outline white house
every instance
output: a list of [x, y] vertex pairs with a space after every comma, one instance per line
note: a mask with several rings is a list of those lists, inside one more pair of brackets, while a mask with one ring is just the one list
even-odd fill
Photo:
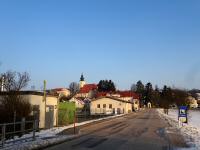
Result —
[[131, 102], [133, 105], [133, 110], [137, 111], [138, 109], [139, 111], [140, 105], [139, 96], [135, 93], [131, 91], [118, 91], [111, 93], [103, 92], [99, 92], [97, 93], [97, 97], [111, 97], [116, 98], [123, 101]]
[[132, 102], [125, 101], [117, 98], [111, 97], [101, 97], [96, 99], [95, 99], [91, 101], [90, 108], [90, 112], [92, 115], [99, 114], [126, 114], [132, 112], [132, 108], [133, 104]]

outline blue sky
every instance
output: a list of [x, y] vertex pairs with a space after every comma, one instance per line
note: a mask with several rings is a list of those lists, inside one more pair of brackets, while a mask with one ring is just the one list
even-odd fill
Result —
[[2, 0], [0, 3], [0, 60], [1, 61], [0, 72], [5, 72], [6, 70], [25, 71], [29, 72], [31, 76], [31, 81], [30, 86], [35, 85], [37, 89], [41, 88], [43, 80], [46, 79], [48, 83], [48, 88], [63, 87], [67, 87], [71, 81], [79, 82], [80, 74], [83, 72], [88, 83], [97, 83], [101, 79], [112, 79], [116, 84], [119, 89], [129, 89], [131, 84], [141, 80], [145, 83], [149, 81], [161, 87], [165, 84], [183, 88], [200, 88], [200, 0], [150, 0], [79, 0], [70, 1], [64, 0], [28, 0]]

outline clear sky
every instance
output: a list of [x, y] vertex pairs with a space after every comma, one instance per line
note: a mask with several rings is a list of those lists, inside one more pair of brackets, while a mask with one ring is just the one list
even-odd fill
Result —
[[67, 87], [70, 82], [74, 81], [78, 82], [81, 74], [83, 72], [88, 83], [96, 83], [101, 79], [112, 79], [116, 84], [119, 89], [129, 89], [131, 84], [141, 80], [145, 83], [149, 81], [161, 87], [165, 84], [172, 86], [188, 88], [200, 88], [200, 0], [95, 0], [74, 0], [70, 1], [64, 0], [0, 0], [0, 62], [1, 60], [0, 72], [5, 72], [6, 70], [25, 71], [29, 72], [31, 76], [31, 81], [30, 86], [35, 85], [37, 89], [41, 88], [44, 79], [47, 79], [48, 88]]

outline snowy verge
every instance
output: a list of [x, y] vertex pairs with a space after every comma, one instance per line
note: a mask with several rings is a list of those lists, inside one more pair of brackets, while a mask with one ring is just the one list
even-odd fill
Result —
[[[178, 112], [173, 110], [169, 110], [169, 114], [164, 114], [164, 113], [163, 109], [157, 109], [157, 111], [159, 114], [161, 118], [163, 118], [172, 126], [179, 129], [184, 138], [186, 142], [190, 147], [189, 149], [188, 147], [188, 149], [193, 150], [200, 150], [200, 128], [197, 128], [195, 127], [191, 124], [183, 124], [183, 126], [181, 127], [179, 126], [178, 119]], [[187, 149], [186, 147], [184, 150], [188, 150]], [[197, 115], [196, 117], [198, 117]]]
[[[8, 150], [27, 150], [38, 149], [46, 147], [49, 145], [53, 145], [64, 142], [65, 141], [70, 140], [79, 136], [80, 135], [57, 135], [61, 132], [67, 129], [73, 128], [74, 126], [72, 123], [71, 125], [60, 127], [55, 127], [51, 129], [45, 130], [41, 130], [41, 131], [36, 133], [36, 138], [33, 142], [32, 137], [32, 133], [28, 134], [25, 135], [19, 138], [17, 137], [11, 140], [7, 140], [5, 146], [1, 149]], [[111, 116], [107, 117], [98, 119], [87, 121], [80, 123], [76, 123], [76, 127], [96, 122], [110, 119], [126, 115], [127, 114], [123, 114], [119, 115]]]

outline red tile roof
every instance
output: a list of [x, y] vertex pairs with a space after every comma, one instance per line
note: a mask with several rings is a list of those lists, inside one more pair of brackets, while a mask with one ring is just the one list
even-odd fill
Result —
[[97, 93], [97, 97], [104, 97], [109, 95], [112, 96], [112, 95], [119, 94], [121, 98], [122, 97], [131, 97], [135, 99], [139, 99], [139, 95], [131, 91], [117, 91], [112, 93], [108, 92], [99, 92]]
[[107, 95], [109, 93], [105, 92], [98, 92], [96, 97], [103, 97]]
[[133, 97], [135, 99], [139, 99], [139, 95], [131, 91], [119, 91], [116, 93], [120, 94], [121, 97]]
[[88, 93], [92, 90], [96, 90], [97, 89], [97, 85], [95, 84], [86, 84], [80, 89], [79, 93]]

